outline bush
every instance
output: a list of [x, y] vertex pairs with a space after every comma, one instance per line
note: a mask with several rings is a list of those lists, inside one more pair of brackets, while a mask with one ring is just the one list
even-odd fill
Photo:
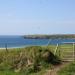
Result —
[[19, 72], [23, 73], [23, 75], [27, 75], [31, 73], [37, 73], [37, 72], [42, 70], [44, 67], [44, 69], [49, 67], [51, 65], [55, 65], [60, 64], [60, 61], [58, 57], [53, 54], [50, 50], [51, 49], [46, 49], [46, 47], [34, 46], [30, 47], [28, 47], [20, 49], [20, 51], [16, 50], [14, 50], [14, 49], [9, 51], [9, 53], [4, 54], [2, 51], [1, 56], [4, 58], [0, 58], [0, 63], [5, 63], [2, 65], [0, 65], [2, 68], [0, 68], [0, 70], [5, 70], [6, 69], [10, 70], [14, 72], [15, 70], [15, 74], [16, 73], [15, 69], [16, 70]]
[[54, 65], [56, 65], [60, 64], [60, 59], [50, 51], [46, 49], [46, 51], [45, 49], [43, 53], [42, 54], [42, 58], [45, 62], [50, 63]]

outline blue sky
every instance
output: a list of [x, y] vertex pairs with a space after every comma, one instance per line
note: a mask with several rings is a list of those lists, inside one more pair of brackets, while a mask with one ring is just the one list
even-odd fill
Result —
[[74, 34], [75, 32], [75, 0], [0, 0], [0, 35], [18, 35], [33, 34], [68, 34], [66, 33], [70, 34]]

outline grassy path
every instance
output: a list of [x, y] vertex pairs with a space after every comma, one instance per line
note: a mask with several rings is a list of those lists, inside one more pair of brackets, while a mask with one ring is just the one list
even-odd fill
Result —
[[57, 74], [59, 70], [70, 64], [70, 62], [64, 62], [60, 65], [56, 66], [51, 70], [47, 70], [47, 73], [44, 75], [59, 75]]
[[[59, 45], [58, 52], [61, 51], [60, 52], [60, 58], [63, 59], [61, 60], [66, 62], [62, 62], [62, 64], [54, 67], [52, 70], [47, 70], [47, 73], [44, 75], [58, 75], [57, 72], [61, 70], [63, 68], [68, 65], [73, 61], [74, 61], [74, 56], [73, 54], [74, 50], [73, 52], [73, 46], [71, 45], [61, 45], [60, 47]], [[58, 55], [59, 53], [56, 54]]]

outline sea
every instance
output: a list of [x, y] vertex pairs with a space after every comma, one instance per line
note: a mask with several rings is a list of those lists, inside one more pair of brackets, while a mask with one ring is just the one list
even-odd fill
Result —
[[53, 45], [56, 45], [57, 43], [60, 44], [64, 42], [75, 42], [75, 39], [27, 39], [26, 37], [26, 39], [22, 36], [0, 36], [0, 48], [5, 48], [7, 45], [7, 48], [17, 48], [29, 46], [38, 46], [43, 45], [41, 46], [46, 45], [51, 45], [49, 44]]

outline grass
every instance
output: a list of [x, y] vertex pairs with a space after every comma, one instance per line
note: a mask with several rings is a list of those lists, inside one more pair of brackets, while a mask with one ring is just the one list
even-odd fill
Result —
[[[57, 50], [56, 55], [54, 55], [55, 50], [56, 46], [57, 45], [42, 46], [33, 46], [24, 48], [8, 49], [8, 52], [5, 51], [7, 50], [0, 50], [0, 75], [43, 75], [46, 71], [48, 69], [52, 68], [52, 66], [56, 65], [61, 63], [60, 58], [61, 60], [66, 57], [65, 56], [65, 55], [69, 55], [70, 53], [72, 56], [72, 53], [68, 51], [73, 51], [72, 46], [73, 45], [68, 45], [64, 44], [66, 45], [60, 45]], [[59, 75], [67, 75], [65, 74], [61, 74], [62, 70], [60, 73], [59, 71]]]
[[47, 46], [49, 47], [41, 46], [43, 47], [39, 46], [33, 46], [29, 47], [23, 48], [12, 49], [8, 49], [8, 53], [6, 50], [0, 50], [0, 75], [43, 75], [45, 73], [46, 69], [50, 69], [51, 67], [51, 65], [55, 65], [57, 63], [58, 65], [60, 61], [58, 57], [53, 54], [53, 52], [52, 52], [55, 46]]
[[15, 72], [9, 70], [1, 71], [0, 70], [0, 75], [43, 75], [46, 71], [44, 68], [43, 70], [37, 73], [33, 73], [29, 74], [27, 72], [27, 74], [24, 72], [15, 73]]
[[71, 63], [63, 68], [58, 72], [58, 75], [75, 75], [75, 62], [74, 62], [72, 63]]

